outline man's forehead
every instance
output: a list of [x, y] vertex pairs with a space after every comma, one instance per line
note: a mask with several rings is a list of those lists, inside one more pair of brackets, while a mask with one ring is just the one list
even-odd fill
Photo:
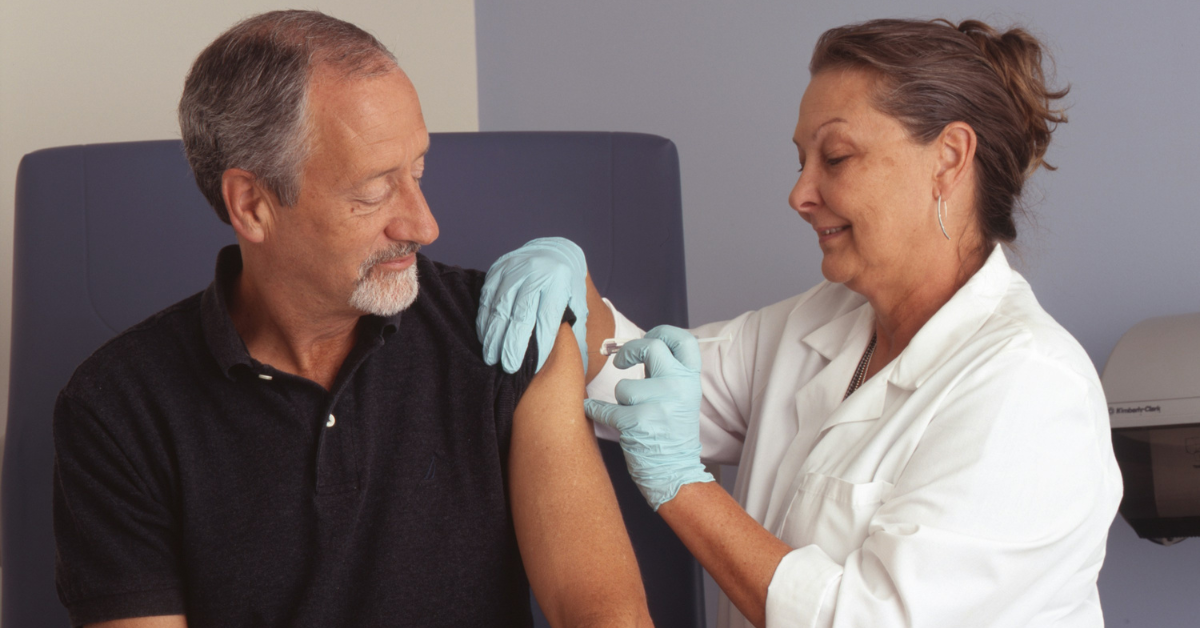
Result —
[[399, 171], [407, 171], [428, 149], [429, 139], [415, 90], [403, 72], [398, 70], [361, 79], [328, 74], [314, 76], [310, 86], [308, 110], [310, 130], [309, 151], [305, 164], [304, 185], [321, 183], [343, 191], [354, 189], [380, 176]]
[[403, 72], [397, 71], [366, 78], [350, 79], [333, 76], [314, 77], [309, 94], [310, 121], [316, 129], [343, 134], [349, 137], [360, 137], [367, 142], [399, 133], [405, 134], [418, 133], [424, 130], [424, 122], [416, 90]]

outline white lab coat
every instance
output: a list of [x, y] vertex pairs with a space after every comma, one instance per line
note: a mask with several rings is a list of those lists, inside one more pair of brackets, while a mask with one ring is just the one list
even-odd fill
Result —
[[[1079, 344], [1039, 306], [1027, 282], [1011, 268], [998, 245], [980, 271], [920, 330], [904, 351], [844, 402], [842, 397], [871, 335], [874, 313], [863, 297], [840, 285], [826, 282], [782, 303], [693, 330], [698, 337], [732, 334], [733, 341], [703, 345], [701, 436], [705, 461], [740, 465], [733, 496], [755, 520], [794, 549], [779, 563], [767, 592], [767, 626], [1091, 627], [1104, 625], [1095, 583], [1105, 554], [1106, 536], [1121, 497], [1122, 483], [1111, 445], [1105, 399], [1093, 365]], [[642, 370], [617, 371], [610, 362], [588, 389], [591, 397], [611, 400], [614, 383]], [[751, 626], [722, 594], [718, 626]], [[618, 315], [618, 337], [642, 335], [637, 327]]]

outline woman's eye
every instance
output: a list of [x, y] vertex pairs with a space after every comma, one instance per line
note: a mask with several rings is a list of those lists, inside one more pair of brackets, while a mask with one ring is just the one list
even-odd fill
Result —
[[838, 157], [829, 157], [825, 159], [826, 165], [830, 167], [836, 166], [846, 160], [849, 156], [842, 156]]

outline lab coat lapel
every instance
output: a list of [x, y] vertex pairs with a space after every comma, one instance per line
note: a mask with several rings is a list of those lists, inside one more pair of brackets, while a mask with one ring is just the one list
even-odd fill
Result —
[[[826, 367], [796, 393], [795, 401], [796, 415], [800, 433], [815, 434], [814, 427], [823, 425], [833, 415], [837, 414], [842, 398], [870, 336], [874, 318], [873, 309], [866, 303], [835, 319], [804, 337], [801, 342], [811, 347], [829, 361]], [[861, 349], [855, 350], [861, 344]]]
[[[849, 326], [842, 325], [840, 343], [829, 366], [820, 374], [826, 378], [819, 377], [798, 393], [796, 401], [798, 415], [804, 416], [807, 407], [818, 407], [822, 409], [819, 433], [839, 424], [851, 422], [875, 420], [881, 416], [883, 404], [883, 393], [873, 394], [876, 388], [873, 384], [874, 379], [865, 383], [856, 393], [843, 401], [845, 392], [869, 342], [874, 329], [874, 311], [869, 305], [865, 304], [857, 310], [857, 315]], [[819, 398], [822, 405], [808, 406]], [[808, 393], [809, 388], [820, 388]], [[823, 338], [814, 342], [824, 342]]]
[[[780, 514], [780, 509], [787, 506], [791, 492], [788, 488], [804, 463], [819, 433], [833, 416], [841, 415], [842, 398], [870, 336], [874, 315], [869, 305], [864, 304], [838, 317], [804, 337], [800, 341], [819, 353], [829, 361], [821, 371], [797, 391], [794, 398], [797, 427], [797, 434], [790, 445], [777, 470], [765, 521], [773, 523]], [[853, 347], [861, 345], [856, 352]]]

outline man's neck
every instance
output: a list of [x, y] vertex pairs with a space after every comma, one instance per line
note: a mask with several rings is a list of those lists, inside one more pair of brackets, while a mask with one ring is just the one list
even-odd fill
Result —
[[313, 306], [312, 299], [273, 290], [265, 290], [256, 276], [245, 267], [226, 295], [230, 315], [234, 326], [252, 358], [281, 371], [307, 378], [330, 390], [343, 362], [354, 346], [359, 314], [344, 308], [327, 312]]

